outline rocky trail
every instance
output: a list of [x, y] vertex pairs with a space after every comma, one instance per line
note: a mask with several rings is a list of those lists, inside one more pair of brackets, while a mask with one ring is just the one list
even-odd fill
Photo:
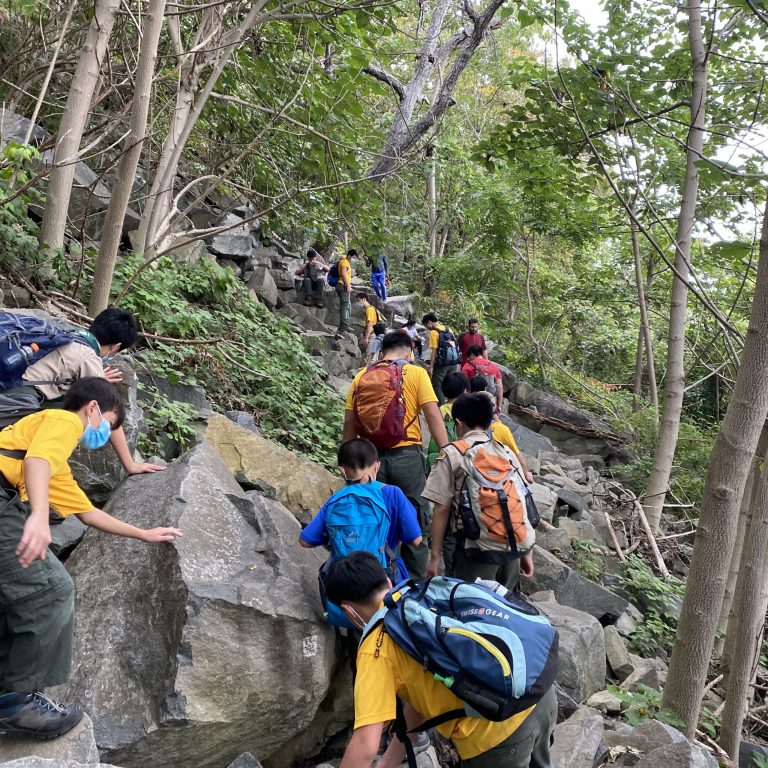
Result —
[[[52, 694], [80, 701], [89, 715], [71, 734], [50, 743], [1, 738], [0, 765], [10, 768], [74, 768], [97, 765], [130, 768], [291, 768], [336, 765], [353, 718], [349, 664], [336, 656], [334, 632], [323, 620], [317, 589], [317, 572], [325, 554], [298, 546], [300, 528], [341, 482], [335, 474], [263, 437], [248, 413], [214, 414], [200, 389], [160, 382], [166, 396], [198, 407], [197, 443], [161, 473], [124, 478], [112, 451], [76, 452], [73, 471], [89, 495], [113, 515], [140, 526], [178, 526], [185, 538], [157, 549], [88, 530], [73, 517], [54, 527], [54, 547], [75, 580], [77, 613], [74, 669], [70, 683]], [[505, 417], [537, 480], [532, 490], [543, 520], [535, 553], [535, 574], [524, 590], [560, 632], [559, 718], [553, 750], [555, 768], [588, 768], [611, 765], [644, 768], [702, 768], [718, 765], [712, 752], [668, 726], [650, 719], [633, 727], [618, 718], [624, 702], [608, 685], [627, 692], [662, 688], [667, 670], [664, 660], [630, 654], [628, 641], [642, 617], [642, 606], [631, 604], [616, 578], [623, 553], [647, 546], [627, 494], [606, 476], [612, 466], [626, 459], [622, 439], [606, 422], [526, 383], [503, 368], [510, 414]], [[354, 333], [337, 337], [338, 298], [328, 290], [323, 310], [302, 305], [292, 275], [304, 260], [247, 223], [176, 254], [179, 260], [209, 258], [232, 268], [257, 299], [289, 320], [328, 374], [328, 383], [343, 394], [362, 360]], [[143, 420], [136, 398], [137, 374], [122, 360], [124, 397], [128, 405], [127, 434], [133, 448]], [[380, 307], [392, 325], [399, 326], [414, 311], [410, 297], [395, 297]], [[421, 766], [450, 766], [450, 751], [441, 745], [419, 756]], [[585, 550], [598, 560], [599, 570], [591, 580], [575, 567]], [[6, 304], [25, 302], [16, 289], [5, 288]], [[356, 308], [352, 314], [358, 336], [362, 321]]]

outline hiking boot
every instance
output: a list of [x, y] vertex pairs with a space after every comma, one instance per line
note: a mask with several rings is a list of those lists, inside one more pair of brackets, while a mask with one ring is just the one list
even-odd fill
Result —
[[306, 307], [312, 307], [313, 305], [312, 300], [308, 298], [303, 301], [303, 305]]
[[40, 691], [15, 694], [15, 700], [10, 698], [13, 694], [0, 697], [0, 735], [26, 735], [43, 740], [54, 739], [68, 732], [80, 721], [83, 715], [82, 708], [78, 704], [67, 705], [56, 702]]
[[318, 300], [315, 301], [315, 307], [321, 309], [325, 308], [325, 303], [324, 305], [323, 301], [318, 299]]

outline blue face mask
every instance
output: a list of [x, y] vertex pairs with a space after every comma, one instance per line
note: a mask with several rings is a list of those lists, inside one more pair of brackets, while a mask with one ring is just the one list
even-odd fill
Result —
[[99, 426], [95, 429], [89, 422], [86, 426], [83, 434], [80, 439], [80, 443], [88, 449], [98, 449], [104, 447], [109, 440], [111, 432], [110, 424], [104, 419], [99, 408], [100, 421]]
[[106, 355], [101, 358], [101, 359], [104, 364], [108, 364], [109, 363], [114, 359], [115, 355]]

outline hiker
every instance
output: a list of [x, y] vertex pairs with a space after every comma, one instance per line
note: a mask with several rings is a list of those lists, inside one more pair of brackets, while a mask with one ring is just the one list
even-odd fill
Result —
[[467, 354], [470, 347], [475, 346], [479, 346], [481, 350], [481, 354], [484, 359], [488, 360], [488, 354], [485, 339], [483, 335], [479, 333], [479, 324], [477, 319], [473, 317], [468, 320], [468, 330], [461, 333], [457, 341], [461, 358], [461, 363], [464, 364], [467, 360]]
[[[457, 542], [453, 565], [453, 576], [470, 582], [478, 578], [496, 581], [512, 591], [518, 590], [520, 574], [530, 578], [533, 574], [532, 546], [535, 541], [534, 521], [529, 518], [523, 470], [515, 455], [488, 435], [493, 419], [493, 405], [484, 393], [461, 395], [453, 404], [452, 413], [459, 438], [442, 451], [435, 462], [422, 495], [433, 504], [431, 535], [431, 550], [427, 571], [428, 576], [438, 575], [443, 541], [450, 519], [455, 520], [457, 528]], [[504, 483], [509, 508], [503, 509], [500, 503], [479, 509], [483, 488], [475, 479], [489, 467], [493, 474], [506, 473], [510, 484]]]
[[373, 328], [373, 332], [369, 338], [366, 350], [366, 365], [370, 365], [380, 359], [381, 353], [381, 344], [386, 333], [386, 324], [382, 322], [377, 322]]
[[356, 294], [356, 303], [363, 309], [364, 315], [364, 327], [363, 334], [361, 338], [361, 346], [365, 348], [374, 329], [374, 326], [378, 323], [384, 323], [385, 319], [382, 313], [370, 303], [368, 294], [364, 292], [360, 292]]
[[416, 320], [410, 317], [407, 321], [405, 329], [408, 334], [411, 338], [414, 346], [415, 353], [419, 358], [423, 358], [423, 340], [416, 327]]
[[351, 260], [357, 257], [357, 251], [351, 248], [347, 253], [347, 257], [343, 257], [336, 263], [337, 281], [334, 286], [339, 299], [339, 309], [340, 315], [339, 320], [338, 331], [340, 334], [349, 331], [351, 327], [351, 298], [352, 288], [351, 281], [352, 273]]
[[375, 293], [382, 301], [386, 302], [387, 298], [387, 288], [389, 284], [388, 264], [387, 257], [383, 254], [378, 253], [365, 258], [371, 269], [371, 280]]
[[[11, 424], [21, 416], [45, 408], [56, 407], [74, 381], [93, 376], [103, 378], [112, 383], [119, 383], [122, 379], [121, 371], [107, 364], [119, 353], [132, 347], [138, 337], [136, 320], [130, 312], [117, 308], [109, 308], [98, 314], [86, 331], [79, 331], [69, 335], [61, 333], [62, 344], [28, 365], [21, 375], [19, 382], [22, 386], [0, 387], [3, 402], [0, 406], [0, 426]], [[131, 454], [123, 428], [119, 426], [110, 433], [109, 441], [126, 472], [131, 475], [165, 470], [164, 466], [143, 462], [136, 462]], [[44, 334], [57, 331], [51, 325], [35, 319], [30, 320], [39, 328], [45, 327]], [[22, 323], [31, 318], [11, 315], [13, 322]], [[15, 402], [24, 405], [16, 410], [16, 416], [8, 412]], [[0, 322], [0, 333], [4, 330]]]
[[[469, 381], [463, 373], [455, 372], [448, 375], [442, 383], [442, 391], [446, 400], [439, 409], [445, 425], [449, 441], [453, 442], [458, 438], [452, 414], [452, 405], [458, 397], [469, 392]], [[441, 451], [432, 437], [427, 450], [427, 467], [429, 471]]]
[[483, 349], [478, 345], [472, 345], [465, 352], [466, 361], [461, 367], [461, 372], [465, 374], [470, 381], [476, 376], [480, 376], [487, 381], [487, 390], [495, 399], [496, 407], [501, 411], [503, 403], [503, 384], [501, 372], [497, 365], [483, 357]]
[[[425, 535], [429, 511], [428, 506], [421, 498], [425, 482], [425, 460], [422, 448], [422, 437], [419, 413], [423, 414], [432, 435], [440, 448], [448, 444], [447, 434], [437, 404], [437, 399], [425, 369], [408, 361], [412, 352], [411, 338], [402, 330], [388, 332], [381, 341], [381, 360], [357, 373], [349, 389], [346, 400], [343, 435], [344, 442], [356, 437], [366, 437], [378, 448], [380, 463], [377, 480], [400, 487], [417, 512], [422, 534]], [[426, 545], [423, 540], [418, 546], [402, 546], [403, 559], [412, 578], [420, 579], [425, 575], [428, 553]], [[398, 407], [402, 401], [404, 408]]]
[[307, 261], [304, 266], [295, 271], [295, 276], [303, 277], [302, 286], [302, 291], [304, 295], [304, 306], [314, 306], [318, 308], [324, 308], [323, 298], [324, 286], [323, 273], [330, 271], [330, 268], [320, 259], [319, 255], [315, 249], [311, 248], [307, 252]]
[[[415, 510], [399, 487], [382, 483], [376, 480], [379, 468], [379, 460], [376, 448], [370, 441], [359, 437], [340, 444], [337, 456], [339, 467], [346, 486], [331, 496], [323, 505], [309, 524], [300, 534], [299, 542], [302, 547], [310, 548], [324, 545], [329, 547], [331, 552], [329, 561], [335, 561], [355, 550], [365, 550], [375, 554], [396, 584], [409, 578], [407, 568], [398, 553], [401, 542], [417, 547], [423, 539]], [[324, 602], [330, 623], [339, 626], [347, 626], [338, 606], [329, 606]]]
[[422, 322], [429, 331], [429, 342], [428, 346], [431, 352], [429, 363], [429, 373], [434, 389], [438, 394], [439, 404], [444, 404], [441, 384], [446, 376], [458, 370], [459, 354], [455, 339], [449, 328], [440, 322], [434, 313], [427, 313], [423, 318]]
[[59, 560], [47, 549], [50, 543], [49, 506], [64, 516], [76, 514], [82, 523], [107, 533], [150, 542], [171, 542], [183, 535], [179, 529], [161, 527], [145, 530], [119, 520], [94, 507], [73, 478], [68, 460], [78, 443], [92, 450], [102, 447], [124, 419], [124, 408], [113, 385], [99, 377], [84, 377], [73, 383], [64, 397], [61, 409], [48, 409], [29, 415], [0, 432], [0, 584], [0, 616], [0, 732], [49, 739], [66, 733], [83, 717], [79, 705], [54, 703], [42, 690], [69, 680], [73, 642], [74, 590], [72, 580]]
[[[436, 726], [437, 731], [452, 742], [465, 768], [551, 768], [549, 749], [557, 714], [557, 701], [553, 686], [558, 660], [557, 631], [531, 606], [525, 604], [530, 614], [479, 585], [464, 585], [465, 618], [455, 617], [443, 608], [430, 609], [406, 586], [396, 594], [379, 561], [368, 552], [356, 552], [331, 564], [326, 582], [328, 597], [341, 607], [353, 625], [365, 633], [358, 649], [354, 696], [355, 717], [354, 730], [342, 760], [340, 768], [369, 768], [375, 758], [386, 723], [395, 720], [397, 730]], [[526, 669], [523, 686], [530, 697], [518, 702], [507, 691], [503, 697], [494, 690], [495, 700], [503, 699], [505, 710], [515, 713], [497, 723], [481, 716], [468, 716], [464, 702], [448, 686], [460, 688], [458, 675], [439, 674], [444, 664], [451, 664], [461, 672], [469, 668], [479, 682], [479, 700], [498, 675], [485, 660], [490, 656], [480, 648], [474, 632], [447, 633], [441, 643], [452, 643], [453, 652], [446, 654], [430, 629], [418, 634], [418, 649], [411, 637], [416, 638], [419, 617], [425, 627], [435, 623], [435, 613], [446, 627], [469, 623], [472, 628], [488, 626], [493, 633], [494, 645], [504, 647], [514, 662], [514, 670]], [[404, 740], [416, 740], [416, 735], [402, 736], [404, 741], [394, 737], [376, 768], [399, 768], [406, 753]], [[406, 600], [416, 616], [410, 625], [408, 609], [397, 610], [400, 602]], [[415, 765], [414, 754], [411, 748], [408, 765]], [[460, 582], [446, 582], [447, 591]], [[437, 586], [437, 579], [424, 587]], [[526, 636], [524, 645], [517, 636]]]

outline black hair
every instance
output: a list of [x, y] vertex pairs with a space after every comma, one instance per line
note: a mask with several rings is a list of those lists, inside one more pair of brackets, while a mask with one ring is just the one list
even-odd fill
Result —
[[473, 317], [469, 319], [467, 324], [468, 326], [474, 324], [478, 323], [478, 322], [477, 318]]
[[425, 324], [429, 322], [438, 322], [438, 318], [434, 312], [429, 312], [423, 316], [422, 323]]
[[313, 248], [309, 248], [306, 255], [307, 259], [311, 260], [311, 259], [319, 256], [318, 252]]
[[123, 350], [130, 348], [136, 341], [138, 333], [136, 321], [133, 315], [126, 310], [117, 308], [108, 308], [97, 315], [89, 329], [101, 345], [111, 345], [120, 343]]
[[356, 299], [364, 299], [368, 300], [368, 294], [364, 292], [358, 292], [356, 295]]
[[347, 251], [347, 256], [351, 257], [353, 256], [357, 256], [358, 254], [356, 249], [352, 248]]
[[379, 322], [373, 325], [373, 331], [376, 336], [381, 335], [385, 333], [387, 328], [386, 323], [382, 322]]
[[494, 414], [494, 407], [489, 397], [479, 391], [471, 394], [462, 395], [453, 403], [452, 414], [454, 419], [459, 420], [470, 429], [480, 429], [485, 430], [489, 429], [492, 423]]
[[394, 349], [407, 348], [409, 350], [413, 348], [413, 342], [409, 335], [401, 329], [389, 332], [383, 337], [381, 348], [382, 354]]
[[483, 351], [481, 345], [471, 345], [467, 350], [466, 355], [467, 359], [470, 356], [482, 356]]
[[414, 318], [410, 318], [407, 320], [406, 327], [411, 327], [416, 325], [416, 321]]
[[441, 386], [443, 395], [448, 399], [452, 400], [465, 393], [469, 388], [469, 380], [466, 375], [460, 372], [453, 372], [445, 377]]
[[346, 601], [367, 604], [380, 590], [388, 588], [388, 578], [385, 570], [377, 558], [370, 552], [357, 550], [352, 552], [347, 556], [332, 562], [329, 567], [325, 582], [325, 588], [328, 599], [337, 605]]
[[469, 386], [470, 392], [483, 392], [487, 391], [488, 383], [486, 379], [481, 375], [475, 375], [469, 382]]
[[98, 377], [85, 377], [75, 381], [63, 397], [62, 408], [67, 411], [76, 412], [91, 401], [96, 400], [102, 413], [115, 412], [117, 419], [112, 427], [113, 431], [123, 425], [125, 417], [125, 409], [117, 391], [115, 387], [105, 379]]
[[337, 454], [337, 459], [338, 465], [348, 469], [359, 471], [371, 466], [378, 460], [378, 452], [375, 445], [369, 440], [362, 438], [354, 438], [340, 444]]

